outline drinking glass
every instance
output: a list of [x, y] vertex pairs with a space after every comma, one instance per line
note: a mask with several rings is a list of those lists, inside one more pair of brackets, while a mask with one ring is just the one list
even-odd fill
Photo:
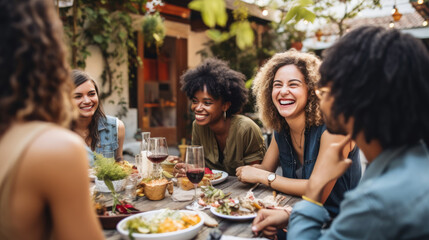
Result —
[[153, 172], [153, 178], [158, 179], [156, 178], [161, 178], [160, 163], [165, 160], [168, 156], [168, 147], [167, 142], [165, 137], [156, 137], [152, 138], [149, 138], [148, 142], [147, 157], [151, 162], [155, 164], [155, 168]]
[[205, 163], [203, 147], [201, 146], [188, 146], [186, 150], [186, 166], [185, 166], [187, 178], [193, 183], [194, 187], [194, 202], [186, 208], [193, 210], [200, 210], [205, 208], [201, 206], [198, 203], [197, 189], [199, 182], [203, 179], [205, 170]]
[[114, 158], [114, 151], [110, 150], [102, 150], [101, 154], [102, 154], [104, 158]]
[[140, 149], [140, 154], [139, 163], [137, 166], [139, 172], [142, 177], [147, 177], [152, 173], [153, 165], [147, 158], [148, 141], [150, 137], [150, 132], [142, 132], [141, 135], [142, 135], [142, 139]]
[[142, 135], [142, 139], [140, 151], [147, 151], [148, 144], [148, 140], [150, 137], [150, 132], [142, 132], [141, 135]]

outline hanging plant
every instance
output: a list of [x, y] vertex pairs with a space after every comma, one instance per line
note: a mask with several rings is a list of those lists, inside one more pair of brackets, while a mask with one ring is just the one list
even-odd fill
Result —
[[165, 36], [165, 29], [164, 22], [161, 16], [160, 15], [158, 11], [154, 14], [145, 16], [143, 23], [143, 35], [145, 43], [148, 47], [155, 45], [158, 54], [158, 49], [162, 46]]

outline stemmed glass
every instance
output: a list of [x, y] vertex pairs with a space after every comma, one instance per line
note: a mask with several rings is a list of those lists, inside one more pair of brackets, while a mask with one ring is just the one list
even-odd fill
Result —
[[200, 210], [205, 208], [198, 204], [198, 198], [197, 193], [198, 183], [203, 179], [205, 170], [205, 163], [203, 147], [201, 146], [188, 146], [186, 150], [186, 166], [185, 166], [187, 178], [193, 183], [195, 192], [194, 195], [194, 201], [191, 205], [187, 206], [188, 209], [195, 210]]
[[168, 147], [167, 142], [165, 137], [152, 137], [154, 138], [149, 138], [148, 143], [147, 153], [147, 157], [151, 162], [155, 164], [155, 168], [153, 172], [153, 177], [156, 179], [161, 178], [160, 163], [165, 160], [168, 156]]

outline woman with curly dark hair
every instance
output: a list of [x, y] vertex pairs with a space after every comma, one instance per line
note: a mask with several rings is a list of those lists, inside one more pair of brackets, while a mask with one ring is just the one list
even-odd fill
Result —
[[103, 235], [90, 200], [86, 153], [82, 139], [74, 133], [66, 129], [76, 112], [71, 101], [72, 83], [69, 77], [69, 69], [66, 62], [65, 51], [62, 41], [62, 27], [52, 0], [0, 0], [0, 152], [2, 157], [0, 161], [0, 239], [103, 239]]
[[123, 160], [123, 155], [122, 150], [125, 137], [125, 127], [122, 121], [113, 116], [105, 115], [100, 101], [99, 100], [99, 90], [95, 81], [86, 73], [80, 70], [72, 70], [72, 79], [75, 85], [75, 89], [73, 92], [73, 96], [74, 102], [79, 112], [79, 118], [73, 122], [72, 129], [82, 137], [90, 149], [89, 151], [90, 157], [90, 165], [92, 165], [93, 157], [94, 159], [92, 152], [103, 153], [109, 152], [113, 153], [113, 157], [118, 161]]
[[182, 77], [181, 82], [182, 86], [181, 90], [184, 91], [191, 101], [191, 109], [195, 115], [195, 119], [192, 130], [192, 145], [203, 145], [207, 168], [223, 170], [227, 172], [231, 175], [235, 175], [236, 168], [245, 165], [259, 163], [263, 158], [265, 151], [265, 146], [260, 128], [249, 118], [239, 114], [243, 106], [247, 101], [247, 90], [244, 85], [245, 79], [244, 75], [229, 68], [226, 62], [216, 59], [207, 59], [194, 69], [188, 70]]
[[[307, 183], [320, 152], [325, 151], [332, 142], [340, 141], [344, 137], [330, 134], [323, 123], [319, 106], [319, 101], [315, 91], [320, 75], [318, 71], [321, 61], [313, 54], [299, 52], [294, 49], [275, 55], [261, 68], [254, 80], [253, 90], [256, 96], [257, 106], [262, 120], [266, 127], [274, 130], [274, 137], [261, 164], [253, 167], [248, 166], [237, 169], [237, 176], [244, 182], [260, 182], [282, 192], [293, 195], [302, 196], [306, 188]], [[358, 149], [351, 144], [343, 153], [353, 160], [354, 164], [344, 176], [336, 182], [331, 183], [330, 187], [324, 194], [325, 206], [333, 217], [338, 214], [338, 207], [345, 191], [353, 188], [357, 185], [361, 175], [361, 169]], [[283, 176], [275, 176], [275, 171], [279, 163], [282, 168]]]

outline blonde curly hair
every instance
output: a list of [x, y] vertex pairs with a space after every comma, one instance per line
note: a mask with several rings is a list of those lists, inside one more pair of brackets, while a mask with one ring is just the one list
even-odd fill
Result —
[[283, 116], [282, 118], [272, 100], [272, 94], [274, 77], [279, 68], [292, 64], [296, 66], [304, 76], [308, 89], [308, 96], [307, 103], [305, 107], [306, 128], [313, 126], [318, 126], [323, 124], [319, 106], [319, 100], [315, 93], [315, 89], [320, 78], [319, 69], [321, 62], [319, 58], [313, 54], [309, 53], [303, 53], [299, 52], [294, 49], [292, 49], [285, 52], [276, 54], [261, 67], [253, 81], [253, 85], [252, 89], [253, 93], [256, 97], [256, 104], [260, 119], [261, 119], [265, 127], [272, 129], [278, 132], [282, 130], [289, 130], [289, 127]]

